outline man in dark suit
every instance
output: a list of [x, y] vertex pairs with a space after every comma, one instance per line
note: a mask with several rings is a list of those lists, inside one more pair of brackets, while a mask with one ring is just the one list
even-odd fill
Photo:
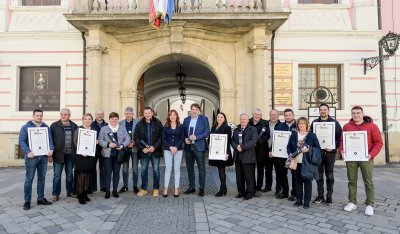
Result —
[[194, 163], [196, 160], [198, 166], [199, 174], [199, 196], [204, 196], [205, 180], [205, 161], [204, 154], [207, 148], [207, 144], [206, 139], [210, 133], [208, 118], [200, 114], [201, 109], [199, 104], [193, 103], [191, 106], [191, 116], [185, 118], [183, 124], [184, 128], [185, 146], [185, 154], [187, 169], [189, 177], [189, 188], [183, 194], [188, 194], [195, 193], [195, 180]]
[[256, 155], [255, 150], [256, 144], [258, 140], [258, 136], [257, 129], [253, 126], [249, 125], [249, 116], [246, 114], [240, 114], [240, 123], [234, 131], [231, 144], [234, 150], [234, 156], [236, 176], [238, 194], [235, 198], [243, 198], [246, 200], [253, 198], [255, 194], [255, 173]]

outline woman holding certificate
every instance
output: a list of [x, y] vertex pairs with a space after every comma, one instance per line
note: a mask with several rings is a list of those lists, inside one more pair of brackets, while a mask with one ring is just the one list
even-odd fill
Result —
[[228, 126], [227, 121], [226, 115], [222, 112], [221, 112], [217, 114], [216, 120], [211, 129], [211, 134], [224, 134], [227, 136], [226, 155], [225, 160], [209, 160], [209, 164], [210, 166], [214, 166], [218, 168], [220, 180], [220, 190], [214, 195], [217, 197], [225, 196], [227, 192], [226, 181], [225, 167], [233, 165], [233, 161], [232, 156], [230, 145], [231, 145], [231, 140], [232, 130], [230, 126]]
[[[86, 202], [90, 200], [87, 195], [93, 193], [95, 190], [97, 173], [96, 172], [96, 158], [92, 155], [87, 155], [79, 154], [77, 150], [77, 153], [74, 158], [75, 169], [74, 170], [74, 184], [73, 182], [74, 189], [80, 204], [86, 204]], [[93, 136], [94, 142], [83, 141], [82, 137], [78, 137], [79, 132], [81, 134], [86, 132], [81, 129], [92, 130], [96, 130], [91, 128], [91, 124], [93, 120], [92, 115], [88, 113], [84, 115], [82, 119], [83, 121], [82, 125], [74, 131], [73, 139], [74, 147], [78, 149], [78, 138], [81, 140], [80, 142], [79, 148], [94, 148], [95, 152], [96, 142], [96, 132], [91, 132], [87, 131], [85, 135], [90, 135], [90, 132]], [[95, 144], [90, 147], [89, 143]]]
[[174, 197], [179, 197], [180, 171], [180, 167], [183, 153], [184, 131], [183, 125], [181, 125], [178, 114], [176, 110], [170, 110], [165, 124], [163, 129], [162, 136], [162, 140], [164, 147], [164, 156], [166, 168], [165, 171], [165, 177], [164, 186], [163, 197], [168, 197], [168, 187], [173, 166], [174, 170]]
[[[318, 177], [318, 169], [317, 165], [313, 165], [311, 157], [315, 156], [311, 154], [320, 152], [320, 147], [319, 142], [316, 136], [313, 132], [309, 132], [309, 122], [306, 117], [301, 117], [296, 121], [297, 132], [293, 132], [289, 140], [287, 148], [288, 153], [289, 157], [296, 158], [297, 162], [297, 168], [294, 174], [296, 177], [296, 201], [294, 204], [295, 206], [299, 206], [303, 205], [303, 209], [308, 209], [311, 198], [312, 190], [312, 178], [306, 177], [305, 175], [311, 174]], [[312, 171], [309, 171], [309, 168], [312, 168]], [[319, 156], [320, 159], [320, 155], [315, 155]]]
[[101, 128], [98, 139], [99, 143], [102, 147], [102, 156], [104, 157], [105, 179], [105, 184], [106, 192], [105, 197], [106, 199], [110, 198], [110, 193], [111, 175], [113, 178], [113, 193], [112, 193], [115, 198], [120, 197], [117, 191], [119, 182], [120, 174], [121, 163], [119, 160], [119, 155], [123, 155], [122, 150], [127, 147], [130, 142], [130, 138], [127, 131], [125, 127], [121, 127], [118, 123], [119, 117], [118, 113], [112, 112], [109, 115], [109, 125]]

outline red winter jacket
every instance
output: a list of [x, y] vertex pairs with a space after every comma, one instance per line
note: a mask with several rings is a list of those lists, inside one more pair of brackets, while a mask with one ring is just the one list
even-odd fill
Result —
[[[343, 128], [343, 132], [348, 131], [367, 131], [368, 141], [368, 152], [371, 156], [371, 159], [375, 159], [373, 158], [379, 153], [382, 148], [383, 144], [382, 138], [379, 130], [376, 124], [374, 124], [372, 118], [368, 116], [364, 116], [364, 121], [362, 124], [358, 125], [352, 119], [348, 122], [350, 123], [345, 124]], [[343, 135], [341, 136], [339, 148], [341, 153], [343, 150]]]

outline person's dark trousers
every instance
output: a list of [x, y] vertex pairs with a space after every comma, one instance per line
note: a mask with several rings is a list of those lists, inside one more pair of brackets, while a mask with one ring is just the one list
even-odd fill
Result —
[[285, 166], [286, 159], [285, 158], [273, 157], [273, 161], [275, 169], [276, 175], [276, 193], [279, 194], [287, 195], [288, 197], [289, 192], [289, 188], [287, 172], [288, 169]]
[[38, 156], [31, 158], [25, 157], [25, 171], [24, 194], [24, 198], [25, 202], [31, 202], [32, 192], [32, 185], [34, 178], [36, 170], [37, 170], [38, 174], [37, 179], [37, 200], [42, 200], [44, 197], [45, 180], [48, 162], [48, 157], [46, 156]]
[[140, 161], [141, 163], [141, 175], [142, 183], [141, 187], [143, 190], [147, 190], [148, 184], [148, 170], [149, 164], [151, 161], [153, 172], [153, 190], [155, 189], [159, 189], [160, 179], [160, 169], [159, 171], [160, 158], [153, 155], [148, 155], [142, 156]]
[[133, 163], [132, 164], [132, 173], [133, 187], [137, 187], [138, 179], [138, 163], [139, 161], [137, 153], [129, 152], [128, 151], [129, 154], [128, 161], [123, 163], [123, 168], [122, 172], [123, 176], [123, 181], [124, 187], [127, 187], [128, 189], [129, 181], [129, 162]]
[[[97, 158], [96, 164], [99, 163], [99, 183], [100, 189], [105, 188], [104, 181], [105, 173], [103, 160], [104, 158], [101, 154], [102, 147], [100, 146], [96, 146], [96, 160]], [[97, 189], [97, 183], [96, 185], [96, 191]]]
[[240, 161], [236, 161], [235, 163], [235, 167], [237, 184], [238, 193], [241, 194], [248, 196], [254, 196], [255, 192], [254, 187], [255, 189], [255, 180], [254, 182], [255, 174], [255, 165], [254, 163], [248, 164], [244, 164]]
[[[255, 190], [257, 191], [261, 191], [263, 185], [264, 179], [264, 171], [266, 176], [267, 175], [266, 166], [266, 161], [264, 160], [262, 161], [257, 161], [256, 165], [257, 171], [257, 177]], [[267, 178], [266, 179], [267, 181]]]
[[267, 189], [271, 189], [272, 188], [273, 180], [273, 162], [272, 158], [270, 158], [266, 156], [265, 167], [265, 186]]
[[225, 167], [223, 166], [219, 167], [218, 168], [219, 175], [220, 181], [220, 191], [224, 192], [225, 190], [225, 193], [227, 189], [226, 184], [226, 178]]
[[113, 186], [113, 190], [111, 191], [115, 192], [118, 190], [118, 186], [120, 178], [120, 173], [121, 163], [118, 162], [117, 156], [113, 156], [115, 157], [105, 158], [103, 158], [105, 173], [105, 179], [104, 184], [105, 182], [105, 187], [106, 191], [110, 191], [111, 179], [112, 176]]
[[195, 177], [194, 164], [196, 160], [197, 164], [199, 172], [199, 189], [204, 189], [205, 187], [205, 178], [206, 174], [205, 167], [205, 163], [204, 152], [195, 150], [195, 149], [193, 144], [188, 152], [187, 150], [185, 153], [186, 164], [189, 178], [189, 187], [191, 188], [195, 188]]
[[327, 190], [326, 197], [328, 198], [332, 198], [333, 189], [334, 183], [334, 166], [336, 157], [336, 153], [328, 152], [327, 153], [324, 149], [321, 154], [322, 160], [321, 164], [318, 166], [319, 176], [319, 180], [317, 180], [317, 184], [318, 196], [323, 197], [324, 197], [324, 173], [325, 171], [326, 178], [326, 182]]
[[296, 171], [292, 170], [290, 170], [291, 172], [291, 181], [292, 187], [291, 194], [292, 196], [296, 196], [297, 192], [296, 194], [296, 189], [297, 179], [296, 172], [298, 169]]
[[53, 169], [54, 173], [53, 180], [53, 188], [52, 195], [55, 196], [59, 196], [61, 192], [61, 182], [62, 172], [65, 165], [66, 182], [66, 186], [67, 194], [72, 194], [73, 192], [73, 174], [74, 158], [72, 154], [64, 154], [64, 163], [53, 162]]
[[[303, 177], [301, 175], [301, 169], [302, 165], [303, 164], [299, 163], [297, 165], [297, 170], [295, 171], [296, 181], [296, 198], [297, 202], [303, 203], [305, 206], [309, 206], [310, 200], [311, 200], [312, 186], [312, 181], [310, 180], [303, 179]], [[304, 193], [303, 192], [304, 189]]]

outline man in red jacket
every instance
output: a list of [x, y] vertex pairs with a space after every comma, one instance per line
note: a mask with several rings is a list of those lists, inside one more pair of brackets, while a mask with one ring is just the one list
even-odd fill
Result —
[[[349, 203], [344, 208], [345, 211], [352, 211], [357, 209], [357, 182], [358, 168], [360, 168], [364, 183], [367, 198], [365, 202], [366, 205], [365, 214], [370, 216], [374, 214], [373, 208], [375, 201], [375, 194], [373, 180], [373, 169], [374, 159], [380, 151], [383, 145], [382, 138], [379, 130], [376, 124], [374, 124], [371, 117], [364, 115], [362, 107], [358, 106], [354, 106], [351, 110], [352, 119], [343, 127], [343, 132], [350, 131], [367, 131], [368, 143], [368, 161], [350, 161], [346, 162], [347, 169], [349, 196], [348, 194]], [[344, 159], [345, 153], [343, 150], [343, 135], [340, 140], [340, 144], [339, 148]]]

